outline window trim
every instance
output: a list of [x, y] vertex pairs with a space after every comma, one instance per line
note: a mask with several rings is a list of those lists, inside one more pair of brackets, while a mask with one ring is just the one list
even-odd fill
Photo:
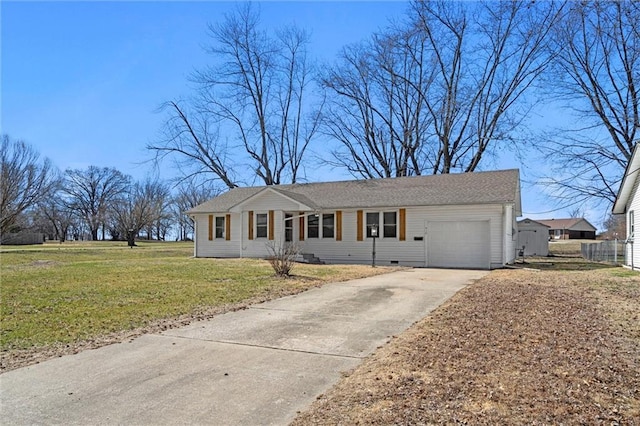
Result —
[[[214, 223], [214, 235], [215, 239], [224, 239], [225, 237], [226, 225], [226, 217], [224, 216], [215, 216]], [[221, 220], [221, 224], [219, 224], [219, 220]]]
[[[314, 239], [320, 239], [321, 237], [320, 215], [316, 216], [315, 214], [311, 214], [306, 216], [306, 238], [309, 239], [313, 238]], [[314, 224], [312, 224], [312, 219], [317, 222]], [[315, 229], [315, 232], [311, 232], [312, 229]]]
[[[325, 239], [335, 239], [336, 233], [336, 217], [335, 213], [323, 213], [321, 216], [321, 238]], [[329, 217], [333, 220], [331, 220], [331, 225], [329, 226], [325, 225], [324, 221], [326, 216], [328, 219]], [[325, 228], [331, 229], [331, 235], [329, 236], [325, 235]]]
[[[398, 211], [383, 211], [381, 213], [383, 221], [382, 230], [383, 232], [379, 234], [384, 238], [389, 238], [398, 239]], [[385, 219], [387, 214], [393, 214], [394, 221], [393, 224], [393, 235], [387, 236], [387, 229], [391, 229], [391, 225], [387, 224]]]
[[[364, 225], [364, 237], [367, 239], [371, 239], [371, 229], [369, 223], [369, 219], [370, 215], [377, 215], [378, 236], [375, 238], [380, 239], [399, 240], [399, 210], [382, 210], [378, 211], [365, 211], [364, 214], [363, 227]], [[384, 217], [386, 213], [393, 213], [395, 218], [394, 229], [394, 236], [385, 236], [385, 226]]]
[[[365, 213], [364, 223], [365, 229], [365, 238], [369, 239], [372, 238], [371, 233], [371, 228], [374, 223], [378, 226], [378, 237], [376, 238], [380, 238], [380, 211], [368, 211], [366, 212]], [[377, 217], [377, 221], [373, 222], [372, 221], [370, 225], [369, 217]]]
[[634, 210], [630, 210], [629, 212], [628, 219], [629, 223], [628, 224], [628, 239], [632, 240], [634, 239], [635, 227], [635, 217]]
[[[261, 212], [255, 214], [255, 238], [258, 239], [263, 239], [261, 238], [267, 239], [269, 234], [269, 216], [267, 212]], [[260, 235], [259, 230], [264, 226], [264, 236]], [[264, 218], [264, 224], [260, 224], [260, 218], [262, 215]]]

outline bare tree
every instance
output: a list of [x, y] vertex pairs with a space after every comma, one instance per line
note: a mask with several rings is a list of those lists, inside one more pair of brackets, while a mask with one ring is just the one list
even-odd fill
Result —
[[509, 1], [473, 3], [442, 1], [413, 1], [409, 17], [409, 23], [374, 37], [370, 42], [344, 49], [338, 64], [322, 80], [325, 87], [335, 95], [326, 115], [326, 132], [340, 143], [341, 148], [334, 152], [333, 165], [347, 168], [352, 174], [366, 178], [399, 176], [428, 173], [448, 173], [455, 169], [467, 172], [476, 170], [483, 158], [513, 140], [530, 107], [525, 95], [550, 61], [547, 53], [548, 34], [559, 16], [562, 7], [550, 2]]
[[147, 178], [146, 180], [132, 184], [112, 205], [110, 209], [114, 226], [113, 227], [118, 236], [128, 236], [131, 238], [138, 235], [142, 229], [147, 229], [147, 238], [152, 238], [157, 222], [162, 220], [166, 216], [166, 212], [169, 200], [169, 190], [166, 184], [154, 179]]
[[330, 93], [321, 131], [339, 142], [340, 148], [333, 151], [331, 159], [325, 159], [328, 164], [346, 169], [356, 177], [374, 178], [418, 175], [422, 173], [428, 122], [428, 117], [424, 108], [424, 95], [430, 82], [430, 71], [425, 69], [425, 39], [421, 32], [394, 29], [387, 34], [374, 35], [370, 41], [346, 47], [341, 52], [338, 65], [331, 68], [321, 78], [323, 86]]
[[64, 201], [60, 196], [56, 193], [39, 203], [38, 208], [40, 215], [52, 226], [54, 233], [54, 238], [59, 240], [61, 244], [68, 238], [70, 230], [71, 230], [77, 220], [77, 218], [74, 212]]
[[566, 16], [553, 33], [555, 44], [551, 52], [554, 62], [549, 74], [550, 95], [565, 102], [565, 111], [574, 112], [569, 117], [575, 125], [568, 128], [556, 129], [545, 136], [544, 152], [554, 166], [552, 174], [544, 179], [559, 200], [583, 203], [597, 201], [614, 202], [619, 184], [638, 138], [640, 127], [639, 107], [640, 103], [640, 4], [634, 1], [615, 1], [572, 2]]
[[179, 229], [179, 239], [183, 241], [188, 240], [193, 238], [194, 227], [193, 222], [185, 213], [185, 212], [210, 199], [219, 194], [219, 193], [208, 185], [198, 184], [194, 181], [185, 181], [178, 186], [177, 193], [174, 197], [173, 202], [173, 214]]
[[529, 110], [529, 103], [523, 102], [526, 93], [546, 68], [551, 59], [547, 54], [548, 35], [560, 17], [563, 7], [551, 2], [510, 1], [471, 3], [440, 1], [414, 1], [413, 6], [418, 28], [426, 34], [428, 47], [433, 53], [431, 59], [435, 71], [434, 80], [425, 95], [425, 104], [433, 123], [432, 128], [439, 145], [437, 156], [430, 158], [430, 172], [435, 173], [449, 173], [453, 168], [468, 172], [475, 171], [484, 156], [510, 142]]
[[603, 234], [602, 237], [606, 239], [620, 239], [624, 240], [627, 236], [626, 229], [626, 215], [617, 215], [609, 214], [607, 218], [603, 223], [603, 225], [606, 230]]
[[104, 237], [107, 214], [111, 205], [124, 196], [130, 183], [130, 178], [113, 168], [90, 166], [85, 170], [66, 170], [62, 193], [68, 206], [74, 210], [80, 216], [87, 226], [90, 232], [92, 240], [98, 240], [98, 231], [102, 228]]
[[[235, 13], [228, 15], [221, 24], [209, 26], [209, 34], [213, 43], [205, 49], [215, 61], [215, 65], [194, 73], [193, 80], [197, 86], [196, 96], [189, 102], [168, 102], [165, 106], [169, 114], [164, 131], [164, 140], [146, 147], [154, 153], [156, 160], [172, 157], [187, 179], [207, 175], [229, 188], [236, 187], [241, 179], [252, 179], [257, 176], [267, 185], [294, 182], [298, 179], [304, 155], [317, 130], [320, 111], [308, 112], [312, 67], [307, 56], [308, 34], [293, 27], [282, 29], [274, 38], [260, 28], [259, 14], [249, 2], [239, 7]], [[247, 174], [244, 169], [252, 170], [253, 174]], [[221, 139], [220, 133], [230, 136]]]
[[31, 208], [54, 192], [59, 182], [57, 173], [49, 160], [45, 158], [41, 159], [39, 154], [29, 145], [22, 141], [11, 140], [8, 135], [2, 135], [0, 158], [1, 171], [0, 188], [0, 234], [4, 234], [10, 231], [17, 222], [19, 218], [27, 209]]

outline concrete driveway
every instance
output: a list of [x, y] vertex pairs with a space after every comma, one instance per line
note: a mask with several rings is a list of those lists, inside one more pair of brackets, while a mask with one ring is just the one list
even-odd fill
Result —
[[340, 379], [342, 373], [355, 367], [378, 347], [423, 317], [470, 282], [485, 275], [487, 271], [412, 269], [369, 278], [327, 285], [295, 296], [286, 297], [159, 334], [144, 335], [128, 343], [117, 344], [51, 360], [0, 375], [0, 415], [3, 424], [227, 424], [232, 425], [287, 424], [303, 409]]

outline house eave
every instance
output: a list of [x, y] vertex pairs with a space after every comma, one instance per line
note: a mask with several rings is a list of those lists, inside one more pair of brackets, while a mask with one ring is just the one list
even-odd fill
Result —
[[632, 157], [627, 166], [615, 201], [612, 210], [612, 214], [624, 214], [632, 192], [639, 174], [640, 174], [640, 154], [638, 154], [638, 145], [636, 144], [633, 151]]

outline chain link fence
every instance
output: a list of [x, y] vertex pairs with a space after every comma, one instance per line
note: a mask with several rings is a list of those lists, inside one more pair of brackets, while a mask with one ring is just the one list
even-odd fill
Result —
[[626, 245], [623, 241], [615, 240], [606, 240], [608, 241], [603, 241], [591, 243], [581, 243], [581, 253], [583, 258], [588, 260], [595, 261], [612, 263], [616, 264], [623, 263], [625, 258], [625, 249]]

